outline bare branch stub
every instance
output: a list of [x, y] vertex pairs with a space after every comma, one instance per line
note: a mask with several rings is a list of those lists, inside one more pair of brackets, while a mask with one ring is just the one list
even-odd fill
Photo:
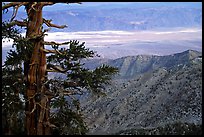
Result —
[[47, 20], [43, 18], [43, 22], [49, 27], [53, 27], [57, 28], [62, 29], [68, 26], [65, 25], [61, 25], [61, 26], [54, 24], [51, 23], [52, 20]]

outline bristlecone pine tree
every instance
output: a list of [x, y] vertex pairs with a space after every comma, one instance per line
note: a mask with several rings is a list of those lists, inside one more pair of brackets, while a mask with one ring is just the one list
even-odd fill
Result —
[[[61, 134], [85, 134], [87, 129], [80, 111], [79, 96], [86, 91], [94, 91], [91, 93], [104, 93], [100, 91], [109, 81], [112, 75], [119, 71], [115, 68], [107, 65], [103, 65], [93, 70], [89, 70], [83, 67], [83, 64], [79, 61], [84, 58], [95, 57], [95, 52], [85, 48], [84, 43], [80, 44], [77, 40], [61, 43], [44, 41], [44, 38], [48, 29], [43, 29], [43, 23], [47, 26], [62, 29], [66, 27], [65, 25], [61, 26], [57, 25], [51, 23], [51, 20], [44, 19], [42, 15], [42, 7], [57, 4], [54, 2], [12, 2], [3, 4], [2, 9], [3, 12], [7, 12], [9, 7], [13, 7], [13, 14], [9, 23], [2, 23], [2, 38], [10, 38], [14, 40], [13, 46], [16, 50], [10, 50], [2, 68], [2, 117], [3, 119], [2, 124], [3, 132], [6, 134], [20, 134], [18, 130], [24, 131], [25, 134], [30, 135], [47, 135], [56, 133]], [[28, 17], [22, 21], [14, 20], [20, 6], [24, 6]], [[57, 72], [64, 74], [67, 78], [48, 78], [48, 74]], [[26, 27], [26, 37], [21, 36], [14, 26]], [[62, 45], [67, 46], [66, 48], [59, 47]], [[22, 122], [22, 118], [25, 118], [25, 122]], [[21, 130], [24, 125], [25, 130]], [[51, 48], [46, 49], [47, 46]]]

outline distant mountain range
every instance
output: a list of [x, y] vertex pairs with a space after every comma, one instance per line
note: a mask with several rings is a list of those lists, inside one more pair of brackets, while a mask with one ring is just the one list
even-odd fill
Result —
[[[176, 4], [169, 6], [163, 3], [159, 4], [154, 4], [150, 5], [138, 3], [132, 4], [126, 4], [126, 6], [110, 5], [108, 7], [108, 2], [106, 4], [99, 6], [84, 8], [71, 8], [67, 5], [66, 9], [64, 5], [61, 10], [57, 9], [50, 10], [46, 10], [42, 13], [46, 19], [52, 19], [54, 24], [64, 25], [68, 25], [68, 28], [64, 29], [52, 29], [52, 31], [89, 31], [112, 30], [127, 30], [125, 31], [134, 30], [141, 30], [164, 29], [169, 29], [177, 27], [197, 27], [202, 28], [202, 9], [199, 5], [198, 7], [194, 6], [179, 6]], [[2, 19], [6, 20], [10, 19], [12, 12], [7, 13], [9, 14], [3, 14]], [[19, 11], [17, 19], [21, 19], [26, 17], [24, 12]]]
[[[167, 56], [142, 56], [140, 55], [132, 57], [125, 57], [107, 62], [108, 63], [119, 67], [120, 72], [120, 76], [114, 78], [110, 85], [107, 85], [104, 91], [107, 95], [99, 97], [88, 94], [81, 100], [81, 105], [83, 109], [83, 114], [90, 129], [89, 133], [94, 135], [101, 134], [105, 135], [112, 134], [134, 134], [189, 134], [189, 128], [195, 127], [194, 128], [191, 134], [201, 134], [201, 128], [197, 129], [195, 125], [203, 127], [202, 126], [202, 53], [195, 51], [189, 50], [184, 52]], [[190, 126], [189, 124], [194, 124], [194, 126]], [[175, 133], [176, 129], [178, 133]], [[142, 133], [138, 131], [143, 131]]]
[[202, 53], [198, 51], [190, 50], [188, 50], [181, 53], [174, 54], [165, 56], [147, 55], [145, 55], [129, 56], [116, 59], [94, 59], [86, 60], [85, 63], [85, 67], [92, 69], [102, 64], [106, 64], [119, 68], [119, 74], [117, 78], [132, 78], [139, 74], [154, 70], [160, 68], [171, 69], [175, 67], [186, 65], [189, 65], [190, 61], [191, 61], [196, 58], [202, 56]]

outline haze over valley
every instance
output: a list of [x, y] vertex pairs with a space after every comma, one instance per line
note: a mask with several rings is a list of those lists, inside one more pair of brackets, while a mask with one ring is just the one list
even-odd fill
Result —
[[[68, 27], [64, 29], [59, 29], [53, 28], [48, 32], [48, 36], [45, 36], [45, 40], [61, 42], [67, 41], [75, 39], [86, 43], [85, 46], [93, 50], [97, 51], [102, 58], [117, 58], [125, 56], [132, 56], [141, 54], [154, 55], [167, 55], [184, 51], [190, 49], [200, 51], [202, 50], [202, 7], [200, 3], [193, 2], [191, 3], [181, 3], [177, 2], [169, 3], [164, 3], [160, 2], [156, 3], [148, 2], [132, 2], [128, 3], [124, 2], [120, 3], [97, 3], [86, 3], [79, 5], [70, 5], [56, 4], [56, 10], [49, 10], [48, 6], [44, 11], [45, 18], [53, 20], [53, 23], [61, 25], [67, 25]], [[11, 47], [12, 41], [7, 43], [3, 43], [3, 60], [5, 57], [4, 50]], [[24, 9], [20, 9], [16, 19], [18, 19], [25, 17]], [[8, 12], [7, 14], [3, 14], [2, 19], [6, 21], [12, 16], [12, 12]], [[24, 30], [21, 31], [25, 36]]]
[[[114, 59], [126, 56], [133, 56], [142, 54], [147, 55], [167, 55], [182, 52], [186, 50], [192, 49], [193, 50], [202, 51], [202, 30], [197, 28], [189, 28], [187, 29], [174, 29], [170, 31], [101, 31], [79, 32], [52, 32], [47, 34], [49, 35], [45, 37], [45, 41], [50, 41], [63, 42], [71, 40], [78, 40], [81, 42], [85, 42], [85, 46], [95, 51], [103, 58], [107, 58]], [[11, 48], [12, 41], [3, 43], [3, 50], [7, 50]], [[3, 58], [5, 58], [5, 54], [3, 51]]]
[[125, 56], [133, 56], [141, 54], [148, 55], [167, 55], [182, 52], [189, 49], [200, 51], [202, 50], [202, 30], [198, 29], [181, 29], [169, 31], [102, 31], [80, 32], [70, 32], [66, 33], [62, 32], [54, 33], [50, 33], [46, 39], [46, 40], [51, 41], [56, 40], [54, 41], [63, 42], [68, 39], [72, 40], [73, 39], [78, 40], [81, 42], [85, 42], [86, 47], [92, 49], [98, 53], [102, 58], [109, 58], [114, 59], [119, 58]]

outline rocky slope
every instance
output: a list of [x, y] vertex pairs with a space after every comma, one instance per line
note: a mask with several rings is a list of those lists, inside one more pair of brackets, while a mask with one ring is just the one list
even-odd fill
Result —
[[[146, 60], [152, 60], [157, 57], [143, 56], [143, 60], [138, 61], [137, 58], [142, 56], [124, 58], [121, 60], [131, 60], [135, 62], [135, 65], [132, 65], [132, 69], [128, 69], [131, 63], [127, 63], [120, 67], [120, 73], [126, 76], [131, 76], [131, 78], [126, 79], [122, 77], [115, 78], [110, 85], [106, 87], [106, 91], [107, 96], [97, 98], [96, 96], [87, 95], [81, 102], [86, 121], [90, 129], [89, 134], [111, 134], [120, 133], [120, 131], [135, 129], [148, 129], [166, 126], [168, 124], [172, 124], [176, 122], [187, 123], [198, 125], [202, 125], [202, 56], [199, 52], [188, 50], [188, 51], [181, 53], [168, 56], [158, 57], [157, 61], [150, 63], [146, 63], [146, 65], [141, 65]], [[129, 72], [134, 69], [134, 74]], [[136, 68], [139, 66], [140, 70]]]
[[164, 68], [169, 69], [180, 66], [184, 65], [189, 65], [191, 61], [192, 60], [198, 57], [202, 56], [202, 53], [194, 50], [188, 50], [183, 52], [175, 54], [165, 56], [145, 55], [129, 56], [116, 59], [93, 59], [84, 61], [85, 63], [85, 67], [92, 69], [103, 64], [107, 64], [118, 68], [119, 70], [119, 75], [116, 77], [119, 78], [132, 78], [137, 75], [142, 73], [146, 72], [160, 68]]

